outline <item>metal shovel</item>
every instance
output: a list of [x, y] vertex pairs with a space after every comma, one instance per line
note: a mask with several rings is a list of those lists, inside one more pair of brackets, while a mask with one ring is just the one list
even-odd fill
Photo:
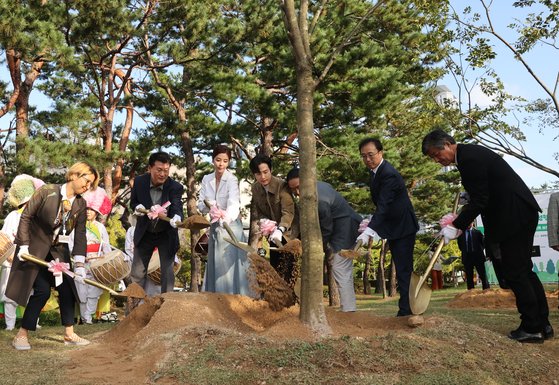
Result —
[[339, 255], [345, 258], [352, 259], [358, 258], [358, 257], [362, 254], [357, 251], [361, 248], [362, 244], [362, 240], [358, 240], [355, 244], [352, 249], [346, 250], [348, 249], [344, 249], [339, 252]]
[[[419, 315], [424, 313], [428, 307], [432, 293], [432, 289], [426, 282], [429, 275], [440, 254], [441, 251], [445, 244], [444, 239], [441, 238], [433, 254], [425, 271], [421, 277], [417, 273], [413, 272], [411, 276], [409, 291], [409, 299], [411, 311], [415, 315]], [[456, 213], [460, 197], [460, 193], [457, 192], [453, 208], [453, 213]]]
[[[224, 220], [223, 225], [223, 226], [227, 232], [230, 238], [224, 237], [224, 240], [235, 246], [248, 253], [254, 253], [258, 252], [254, 248], [247, 244], [239, 242], [237, 238], [232, 230], [228, 224]], [[205, 205], [209, 208], [211, 208], [211, 207], [210, 203], [206, 200], [204, 200]]]

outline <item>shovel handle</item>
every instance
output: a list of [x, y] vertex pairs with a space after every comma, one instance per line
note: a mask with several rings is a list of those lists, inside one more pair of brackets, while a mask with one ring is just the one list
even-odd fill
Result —
[[[88, 284], [97, 287], [101, 289], [106, 290], [113, 295], [120, 296], [122, 295], [111, 288], [102, 284], [98, 282], [87, 278], [83, 278], [83, 281]], [[38, 264], [42, 266], [47, 267], [49, 266], [48, 262], [47, 262], [29, 254], [23, 254], [21, 257], [26, 260]], [[68, 277], [74, 278], [66, 272], [64, 272]]]
[[362, 240], [357, 240], [357, 241], [354, 246], [353, 249], [353, 251], [357, 251], [361, 248], [362, 244]]
[[[232, 241], [236, 244], [239, 244], [239, 242], [237, 238], [232, 230], [229, 225], [229, 224], [224, 221], [223, 224], [223, 226], [227, 232]], [[212, 207], [211, 206], [208, 200], [204, 198], [204, 202], [208, 209]]]
[[[438, 245], [433, 254], [424, 274], [421, 276], [417, 286], [415, 290], [414, 297], [418, 297], [417, 296], [423, 284], [426, 280], [438, 258], [445, 244], [444, 239], [445, 238], [441, 238]], [[453, 207], [453, 213], [457, 212], [458, 205], [460, 197], [460, 192], [457, 192], [456, 195]]]

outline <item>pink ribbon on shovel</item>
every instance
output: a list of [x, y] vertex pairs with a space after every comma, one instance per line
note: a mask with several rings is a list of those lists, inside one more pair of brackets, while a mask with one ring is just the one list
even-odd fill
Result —
[[162, 205], [155, 205], [151, 207], [150, 211], [147, 215], [149, 219], [153, 220], [159, 217], [160, 213], [166, 215], [167, 211], [166, 208], [172, 204], [168, 201]]
[[270, 235], [276, 230], [277, 226], [276, 222], [268, 219], [261, 219], [260, 222], [260, 230], [263, 235], [266, 236]]
[[455, 213], [450, 213], [445, 215], [440, 219], [439, 223], [441, 227], [442, 228], [443, 228], [449, 225], [453, 225], [453, 221], [457, 218], [457, 214]]
[[227, 214], [227, 212], [217, 207], [217, 205], [212, 205], [209, 212], [211, 219], [211, 223], [215, 223], [221, 219], [225, 219]]
[[70, 265], [64, 262], [60, 262], [58, 258], [55, 259], [48, 262], [48, 271], [52, 273], [55, 278], [55, 286], [59, 286], [63, 280], [63, 273], [65, 273], [74, 279], [74, 273], [69, 269]]
[[363, 233], [366, 229], [367, 228], [370, 221], [369, 219], [363, 219], [360, 223], [358, 230], [359, 233]]

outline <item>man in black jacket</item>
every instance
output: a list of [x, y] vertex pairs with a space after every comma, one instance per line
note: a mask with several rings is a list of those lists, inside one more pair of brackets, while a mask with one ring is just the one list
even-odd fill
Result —
[[[177, 226], [177, 222], [182, 221], [183, 216], [182, 197], [184, 189], [180, 183], [169, 177], [169, 171], [171, 163], [169, 154], [162, 152], [150, 154], [148, 172], [135, 178], [133, 187], [131, 191], [131, 207], [134, 208], [134, 213], [138, 218], [134, 234], [134, 255], [130, 277], [132, 281], [144, 286], [147, 275], [147, 266], [156, 247], [159, 253], [161, 274], [161, 289], [162, 293], [174, 291], [174, 276], [173, 265], [175, 255], [179, 248], [179, 242]], [[170, 223], [159, 219], [162, 215], [171, 218]], [[146, 215], [144, 210], [149, 209], [150, 213]]]
[[406, 316], [412, 314], [409, 302], [409, 289], [413, 265], [413, 253], [416, 234], [419, 228], [417, 220], [403, 178], [393, 166], [383, 158], [383, 147], [380, 141], [374, 138], [364, 138], [359, 145], [359, 150], [362, 158], [370, 173], [369, 183], [371, 198], [376, 207], [366, 230], [355, 241], [362, 241], [365, 246], [372, 239], [379, 237], [388, 241], [388, 245], [396, 268], [397, 281], [400, 294], [398, 316]]
[[490, 150], [479, 145], [457, 144], [452, 136], [441, 130], [434, 130], [423, 138], [422, 152], [445, 167], [455, 163], [461, 176], [463, 185], [470, 197], [469, 203], [465, 205], [453, 223], [443, 228], [441, 232], [445, 239], [455, 239], [459, 234], [459, 230], [465, 230], [477, 216], [481, 215], [485, 230], [486, 244], [495, 258], [501, 260], [504, 278], [514, 293], [518, 310], [521, 315], [521, 325], [509, 333], [509, 338], [522, 342], [540, 342], [553, 336], [553, 329], [549, 323], [549, 309], [544, 289], [537, 275], [533, 271], [531, 256], [534, 235], [538, 221], [539, 207], [534, 197], [524, 182], [502, 158]]

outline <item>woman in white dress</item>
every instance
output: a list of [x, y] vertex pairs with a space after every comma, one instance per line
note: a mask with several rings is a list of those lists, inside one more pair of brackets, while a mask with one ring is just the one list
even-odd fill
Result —
[[[208, 251], [208, 257], [203, 286], [203, 291], [226, 293], [232, 294], [251, 295], [247, 276], [248, 260], [245, 252], [225, 241], [224, 237], [228, 237], [223, 225], [227, 223], [239, 241], [245, 240], [240, 214], [240, 196], [238, 179], [227, 169], [231, 158], [231, 151], [226, 145], [217, 145], [214, 149], [212, 156], [214, 168], [214, 172], [203, 177], [198, 202], [198, 209], [203, 213], [210, 213], [212, 225], [209, 230]], [[211, 209], [207, 207], [204, 201], [209, 201]]]

